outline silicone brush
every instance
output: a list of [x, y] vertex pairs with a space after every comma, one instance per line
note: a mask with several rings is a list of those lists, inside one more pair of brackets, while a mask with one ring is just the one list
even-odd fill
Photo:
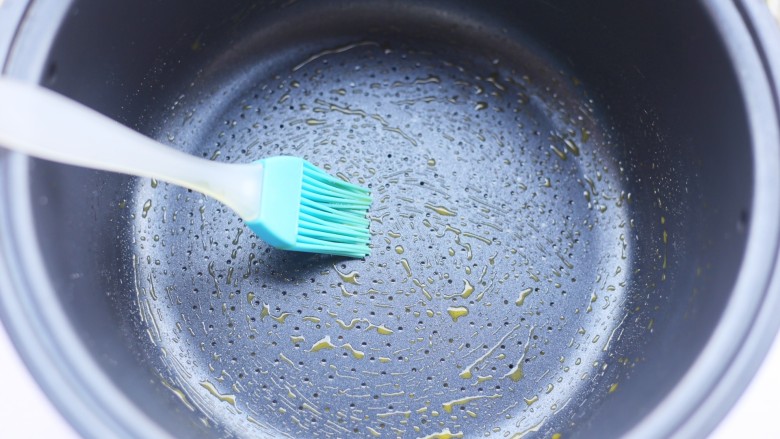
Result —
[[188, 188], [215, 198], [234, 210], [255, 233], [269, 244], [279, 249], [337, 255], [360, 258], [370, 254], [368, 209], [371, 203], [371, 194], [367, 189], [338, 179], [300, 158], [284, 156], [267, 158], [246, 164], [229, 164], [196, 157], [157, 142], [83, 105], [42, 87], [7, 79], [0, 79], [0, 146], [39, 158], [72, 165], [157, 179]]

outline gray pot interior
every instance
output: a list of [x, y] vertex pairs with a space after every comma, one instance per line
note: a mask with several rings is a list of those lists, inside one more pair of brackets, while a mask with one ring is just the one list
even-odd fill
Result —
[[[32, 208], [34, 231], [45, 268], [52, 290], [26, 292], [32, 301], [57, 305], [100, 369], [143, 415], [174, 437], [423, 437], [450, 432], [457, 437], [614, 437], [634, 427], [674, 389], [707, 344], [733, 294], [754, 215], [754, 161], [747, 111], [729, 56], [706, 9], [696, 2], [508, 2], [314, 2], [153, 3], [82, 1], [71, 6], [48, 53], [41, 83], [175, 147], [219, 161], [244, 161], [282, 153], [297, 154], [374, 190], [373, 253], [365, 262], [271, 251], [219, 203], [162, 183], [31, 160], [23, 162], [30, 198], [11, 200]], [[105, 397], [86, 379], [81, 386], [97, 401]], [[131, 434], [134, 428], [114, 412], [120, 431]], [[748, 291], [743, 300], [756, 304], [763, 292]]]

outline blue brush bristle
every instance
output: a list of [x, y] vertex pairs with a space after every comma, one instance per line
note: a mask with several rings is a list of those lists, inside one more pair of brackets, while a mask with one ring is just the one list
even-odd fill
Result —
[[304, 161], [296, 249], [300, 251], [327, 253], [355, 257], [364, 257], [370, 253], [369, 240], [370, 242], [369, 220], [366, 216], [371, 203], [371, 195], [368, 190], [360, 186], [335, 178], [308, 162]]

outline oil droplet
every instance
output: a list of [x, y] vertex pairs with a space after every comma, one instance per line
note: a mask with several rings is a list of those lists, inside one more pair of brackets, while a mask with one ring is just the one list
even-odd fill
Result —
[[551, 437], [551, 439], [561, 439], [562, 437], [561, 433], [554, 433]]
[[265, 317], [270, 315], [270, 307], [268, 304], [264, 303], [260, 314], [260, 318], [262, 321]]
[[427, 165], [431, 167], [435, 166], [436, 164], [436, 160], [431, 158], [427, 160]]
[[453, 408], [454, 406], [463, 405], [476, 400], [485, 399], [494, 399], [499, 398], [503, 395], [499, 394], [493, 395], [482, 395], [467, 397], [462, 398], [443, 403], [442, 407], [446, 413], [452, 413]]
[[393, 334], [394, 331], [390, 329], [383, 325], [379, 325], [381, 326], [375, 326], [375, 328], [380, 335], [389, 335]]
[[474, 291], [474, 287], [468, 280], [464, 279], [464, 286], [463, 290], [460, 295], [462, 298], [466, 299], [470, 297], [470, 296]]
[[528, 406], [530, 406], [539, 400], [539, 399], [538, 395], [534, 395], [533, 397], [529, 398], [523, 398], [525, 402]]
[[203, 381], [199, 383], [203, 387], [210, 393], [219, 400], [223, 402], [226, 402], [231, 405], [235, 407], [236, 405], [236, 399], [235, 395], [229, 394], [221, 394], [211, 382], [207, 381]]
[[578, 156], [580, 155], [580, 150], [578, 146], [570, 139], [566, 138], [568, 139], [564, 139], [564, 143], [566, 147], [573, 155]]
[[504, 377], [510, 378], [512, 381], [516, 382], [524, 377], [523, 368], [522, 369], [523, 364], [522, 361], [518, 361], [509, 372]]
[[413, 282], [416, 286], [420, 288], [423, 294], [426, 298], [428, 300], [432, 300], [433, 298], [429, 291], [427, 291], [426, 286], [421, 282], [417, 279], [415, 278], [414, 277]]
[[361, 351], [355, 349], [348, 343], [345, 344], [341, 347], [347, 350], [347, 351], [351, 353], [354, 358], [359, 360], [364, 358], [365, 357], [365, 353]]
[[284, 323], [287, 318], [292, 314], [288, 312], [284, 312], [278, 316], [271, 316], [272, 319], [280, 323]]
[[232, 242], [233, 245], [238, 245], [239, 243], [240, 236], [242, 235], [243, 231], [242, 227], [237, 229], [237, 233], [236, 235]]
[[[294, 362], [282, 353], [279, 353], [279, 358], [294, 368], [296, 367]], [[295, 396], [292, 392], [288, 390], [288, 397], [291, 398], [295, 398]]]
[[189, 401], [183, 391], [171, 385], [163, 379], [161, 382], [163, 385], [176, 395], [176, 396], [190, 411], [195, 411], [194, 407]]
[[150, 209], [151, 209], [152, 205], [152, 200], [150, 199], [148, 199], [144, 204], [142, 208], [142, 218], [146, 218]]
[[347, 297], [351, 297], [356, 295], [355, 293], [351, 293], [348, 291], [346, 289], [344, 285], [339, 285], [340, 289], [342, 293], [342, 296]]
[[348, 273], [344, 273], [340, 271], [335, 266], [333, 267], [338, 274], [342, 281], [352, 284], [356, 285], [360, 285], [358, 279], [360, 274], [356, 271], [352, 271]]
[[[488, 245], [492, 245], [492, 241], [489, 239], [482, 236], [467, 232], [463, 232], [463, 236], [477, 239], [483, 242]], [[468, 259], [471, 260], [470, 256]]]
[[[400, 415], [408, 419], [411, 415], [411, 411], [393, 411], [395, 412], [381, 413], [377, 414], [376, 416], [381, 419], [388, 418], [392, 416], [395, 416]], [[403, 394], [403, 392], [400, 393]], [[396, 394], [391, 394], [394, 395]]]
[[309, 351], [310, 352], [317, 352], [323, 349], [332, 349], [336, 347], [331, 341], [330, 336], [326, 336], [315, 343]]
[[554, 145], [550, 145], [550, 149], [562, 160], [566, 160], [567, 158], [566, 152], [562, 151], [555, 146]]
[[152, 188], [154, 188], [158, 187], [158, 181], [156, 179], [152, 178], [150, 184]]
[[468, 315], [469, 311], [466, 307], [461, 306], [459, 307], [450, 307], [446, 310], [451, 317], [454, 322], [458, 322], [456, 321], [461, 317]]
[[457, 216], [456, 212], [454, 212], [442, 206], [435, 206], [428, 203], [427, 204], [426, 202], [425, 207], [432, 210], [437, 213], [443, 216]]
[[440, 432], [431, 434], [419, 439], [460, 439], [464, 437], [464, 433], [462, 432], [453, 433], [447, 428], [446, 428]]
[[523, 290], [522, 290], [516, 302], [515, 302], [517, 306], [522, 306], [526, 298], [533, 292], [533, 288], [527, 288]]
[[520, 325], [515, 325], [512, 329], [508, 331], [505, 335], [500, 338], [496, 344], [464, 369], [459, 375], [462, 379], [470, 379], [472, 376], [472, 369], [474, 368], [484, 361], [496, 351], [502, 343], [518, 329], [520, 328]]
[[539, 423], [528, 428], [518, 433], [513, 434], [509, 439], [521, 439], [527, 436], [532, 433], [538, 433], [541, 429], [545, 422], [547, 422], [547, 416], [545, 416]]
[[401, 258], [401, 263], [406, 272], [408, 277], [411, 277], [412, 275], [411, 269], [408, 261], [404, 258], [402, 260]]
[[352, 329], [354, 328], [356, 324], [362, 321], [362, 319], [361, 319], [356, 318], [351, 320], [349, 324], [340, 319], [336, 319], [337, 324], [343, 329], [347, 330]]
[[399, 245], [395, 247], [395, 252], [400, 255], [404, 253], [404, 249], [403, 246]]
[[438, 76], [429, 74], [427, 77], [423, 78], [416, 78], [413, 82], [413, 84], [426, 84], [431, 83], [438, 84], [442, 81], [441, 80]]
[[588, 142], [588, 141], [590, 138], [591, 132], [585, 128], [582, 128], [582, 136], [581, 134], [582, 142], [584, 143]]
[[320, 416], [321, 414], [315, 407], [311, 405], [306, 402], [303, 402], [301, 406], [301, 408], [310, 412], [316, 415]]

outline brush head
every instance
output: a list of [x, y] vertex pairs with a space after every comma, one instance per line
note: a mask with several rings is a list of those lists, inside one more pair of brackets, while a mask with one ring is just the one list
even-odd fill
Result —
[[332, 176], [303, 159], [283, 156], [265, 159], [260, 161], [263, 166], [263, 180], [260, 217], [246, 223], [264, 240], [275, 247], [287, 250], [338, 255], [359, 258], [367, 256], [370, 252], [369, 244], [370, 238], [368, 212], [371, 201], [370, 192], [363, 187], [346, 182]]

